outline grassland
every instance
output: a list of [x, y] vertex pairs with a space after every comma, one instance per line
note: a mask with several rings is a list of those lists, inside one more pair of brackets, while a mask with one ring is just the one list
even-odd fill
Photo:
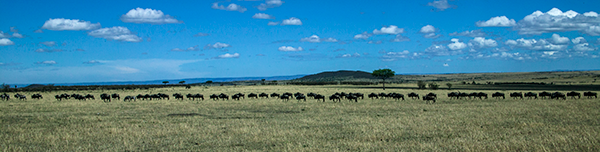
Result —
[[[504, 99], [469, 100], [449, 100], [445, 95], [450, 90], [413, 90], [414, 84], [394, 84], [384, 91], [374, 86], [233, 86], [194, 87], [188, 90], [182, 87], [124, 91], [48, 92], [40, 93], [46, 98], [38, 100], [19, 101], [15, 99], [0, 102], [0, 150], [5, 151], [600, 151], [600, 99], [537, 100]], [[412, 92], [422, 94], [433, 92], [443, 97], [434, 104], [426, 104], [421, 100], [408, 99], [404, 101], [363, 99], [357, 103], [345, 101], [340, 103], [308, 101], [300, 102], [293, 100], [286, 102], [276, 99], [243, 99], [239, 101], [195, 101], [159, 100], [130, 102], [116, 101], [104, 104], [101, 100], [83, 101], [70, 100], [58, 101], [52, 98], [54, 94], [73, 93], [98, 95], [102, 93], [118, 93], [124, 95], [163, 93], [200, 93], [206, 96], [215, 93], [254, 93], [313, 92], [327, 95], [337, 92], [358, 92], [365, 93], [394, 92], [406, 94]], [[523, 92], [528, 90], [482, 90], [490, 94], [497, 91], [508, 93], [514, 91]], [[473, 92], [467, 89], [454, 91]], [[38, 92], [25, 92], [29, 95]]]

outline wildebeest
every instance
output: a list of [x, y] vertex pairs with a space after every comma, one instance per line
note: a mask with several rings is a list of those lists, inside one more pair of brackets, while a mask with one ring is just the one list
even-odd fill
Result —
[[457, 92], [450, 92], [452, 93], [448, 93], [447, 96], [451, 99], [455, 98], [458, 99], [459, 97], [459, 93]]
[[298, 92], [294, 94], [294, 97], [303, 96], [304, 96], [304, 94], [299, 92]]
[[437, 99], [437, 94], [431, 92], [425, 95], [428, 96], [432, 96], [432, 97]]
[[6, 101], [10, 100], [10, 96], [8, 94], [4, 93], [5, 94], [0, 95], [0, 98], [3, 100], [8, 100]]
[[233, 95], [237, 95], [239, 97], [243, 99], [245, 99], [245, 94], [239, 93]]
[[43, 99], [43, 98], [41, 94], [34, 94], [30, 97], [33, 99]]
[[219, 96], [218, 95], [219, 99], [225, 100], [225, 99], [229, 100], [229, 96], [223, 93], [222, 92]]
[[268, 94], [267, 94], [263, 92], [264, 93], [259, 94], [259, 97], [261, 98], [265, 97], [263, 98], [269, 98]]
[[279, 98], [283, 100], [284, 101], [288, 101], [290, 98], [290, 96], [286, 94], [284, 94], [279, 97]]
[[479, 96], [480, 100], [483, 96], [485, 99], [488, 99], [488, 94], [483, 92], [479, 92], [477, 95], [478, 98]]
[[377, 94], [373, 93], [372, 93], [368, 95], [368, 98], [374, 99], [375, 98], [379, 99], [377, 98], [379, 98]]
[[591, 98], [592, 96], [596, 98], [597, 98], [597, 93], [589, 91], [587, 92], [585, 92], [583, 93], [584, 97]]
[[296, 97], [296, 98], [298, 101], [303, 100], [306, 102], [306, 96], [305, 96], [301, 94], [297, 96]]
[[522, 92], [512, 92], [514, 93], [510, 93], [510, 97], [515, 98], [515, 99], [521, 97], [519, 98], [523, 99], [523, 95]]
[[90, 99], [95, 100], [95, 97], [93, 95], [89, 94], [88, 93], [85, 97], [86, 99]]
[[355, 100], [353, 101], [358, 102], [357, 99], [358, 101], [358, 97], [352, 94], [347, 94], [346, 96], [346, 100], [347, 99], [350, 101]]
[[384, 99], [390, 96], [387, 95], [389, 94], [384, 93], [379, 93], [378, 96]]
[[577, 92], [572, 91], [570, 92], [569, 92], [565, 95], [572, 98], [573, 99], [575, 99], [575, 96], [579, 97], [577, 98], [580, 99], [581, 95], [581, 94]]
[[247, 95], [249, 96], [247, 97], [252, 98], [256, 98], [257, 100], [258, 96], [258, 95], [254, 93], [251, 93]]
[[432, 96], [423, 96], [422, 99], [426, 101], [426, 105], [427, 104], [431, 101], [432, 101], [431, 104], [435, 103], [436, 101], [436, 97]]
[[318, 102], [321, 98], [322, 99], [324, 103], [325, 101], [325, 96], [324, 96], [320, 94], [316, 94], [314, 97], [314, 100], [315, 98]]
[[416, 93], [412, 92], [408, 94], [409, 95], [406, 95], [412, 99], [416, 98], [419, 99], [419, 95]]
[[280, 95], [281, 94], [273, 93], [269, 96], [272, 97], [278, 97], [279, 99]]
[[100, 95], [101, 99], [105, 102], [111, 102], [111, 96], [105, 93]]
[[566, 98], [565, 94], [564, 94], [560, 92], [554, 92], [556, 93], [552, 93], [551, 98], [552, 99], [556, 99], [554, 98], [558, 99], [563, 98], [565, 101], [566, 99]]
[[136, 96], [136, 99], [140, 99], [144, 100], [147, 98], [143, 95], [139, 94]]
[[312, 92], [311, 92], [307, 94], [307, 97], [314, 98], [314, 97], [316, 94]]
[[136, 97], [132, 96], [127, 96], [124, 98], [124, 102], [128, 101], [130, 102], [133, 101], [131, 100], [136, 101]]
[[544, 91], [540, 93], [539, 92], [539, 97], [543, 99], [546, 99], [548, 96], [548, 98], [552, 96], [552, 94], [548, 92]]
[[218, 100], [219, 98], [219, 96], [215, 94], [212, 94], [212, 96], [211, 94], [209, 98], [214, 100]]
[[391, 96], [392, 98], [396, 100], [401, 100], [399, 99], [405, 100], [404, 95], [402, 94], [397, 93], [393, 93]]
[[334, 95], [336, 94], [332, 95], [329, 97], [329, 100], [333, 100], [333, 102], [336, 102], [336, 100], [339, 102], [341, 102], [341, 99], [339, 95]]
[[240, 100], [241, 95], [237, 94], [235, 94], [231, 96], [232, 100]]
[[192, 86], [189, 85], [185, 86], [185, 89], [191, 89], [191, 87]]
[[528, 97], [526, 98], [531, 99], [533, 97], [535, 99], [539, 98], [537, 97], [537, 93], [529, 92], [528, 92], [524, 94], [524, 97]]
[[112, 93], [112, 97], [113, 99], [116, 98], [119, 100], [120, 100], [120, 98], [119, 94], [114, 93], [113, 95]]
[[[177, 100], [177, 99], [184, 100], [184, 96], [182, 94], [176, 93], [172, 95], [174, 96], [173, 97]], [[188, 101], [190, 97], [191, 99], [191, 94], [189, 94], [185, 96], [188, 98]]]

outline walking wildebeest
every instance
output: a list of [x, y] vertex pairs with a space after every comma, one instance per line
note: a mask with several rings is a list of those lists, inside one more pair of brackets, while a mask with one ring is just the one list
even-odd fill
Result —
[[95, 100], [95, 97], [93, 95], [89, 94], [88, 93], [85, 97], [86, 99], [90, 99]]
[[500, 97], [503, 97], [501, 98], [505, 99], [505, 94], [504, 93], [496, 92], [492, 94], [492, 97], [496, 98], [496, 99]]
[[510, 93], [510, 97], [515, 98], [515, 99], [521, 97], [519, 98], [523, 99], [523, 95], [522, 92], [512, 92], [514, 93]]
[[112, 97], [113, 99], [116, 98], [119, 100], [120, 100], [120, 98], [119, 94], [114, 93], [113, 95], [112, 93]]
[[538, 98], [537, 95], [537, 94], [538, 93], [528, 92], [524, 94], [524, 97], [528, 97], [526, 98], [531, 99], [533, 96], [535, 100], [536, 99]]
[[263, 92], [264, 93], [259, 94], [259, 97], [261, 98], [265, 97], [263, 98], [269, 98], [269, 95]]
[[566, 98], [565, 94], [558, 92], [554, 92], [556, 93], [552, 93], [551, 98], [552, 99], [556, 99], [554, 98], [558, 99], [563, 98], [565, 101], [566, 99]]
[[280, 96], [280, 94], [274, 93], [273, 93], [269, 96], [271, 97], [275, 97], [279, 98]]
[[33, 99], [43, 99], [42, 95], [38, 94], [34, 94], [30, 97]]
[[223, 100], [227, 99], [228, 100], [229, 100], [229, 96], [223, 93], [221, 93], [218, 97]]
[[128, 101], [130, 102], [133, 101], [131, 100], [136, 101], [136, 98], [133, 96], [127, 96], [124, 98], [124, 102]]
[[284, 101], [288, 101], [290, 98], [290, 96], [286, 94], [284, 94], [279, 97], [279, 98], [283, 100]]
[[379, 99], [377, 98], [379, 98], [377, 94], [373, 93], [372, 93], [368, 95], [368, 98], [374, 99], [375, 98]]
[[324, 96], [320, 94], [316, 94], [314, 97], [314, 100], [315, 98], [318, 102], [321, 98], [322, 99], [324, 103], [325, 101], [325, 96]]
[[426, 101], [426, 105], [427, 104], [431, 101], [432, 101], [431, 104], [435, 103], [436, 101], [436, 97], [432, 96], [423, 96], [422, 99]]
[[540, 93], [539, 92], [539, 97], [543, 99], [546, 99], [548, 97], [549, 98], [553, 95], [551, 93], [544, 91]]
[[215, 94], [211, 94], [213, 95], [210, 95], [210, 99], [217, 100], [219, 99], [219, 96]]
[[254, 93], [251, 93], [247, 96], [250, 98], [256, 98], [257, 100], [258, 96], [258, 95]]
[[329, 100], [333, 100], [333, 102], [336, 102], [336, 100], [339, 102], [341, 102], [341, 99], [339, 95], [334, 95], [336, 94], [332, 95], [329, 97]]
[[566, 94], [567, 96], [573, 98], [571, 99], [575, 99], [575, 96], [579, 97], [577, 98], [580, 99], [581, 95], [581, 94], [577, 92], [572, 91], [570, 92], [569, 92]]
[[409, 95], [406, 95], [412, 99], [416, 98], [419, 99], [419, 95], [416, 93], [412, 92], [408, 94]]
[[100, 96], [103, 101], [105, 102], [109, 101], [107, 102], [111, 102], [111, 96], [105, 93], [103, 94], [100, 95]]
[[584, 97], [591, 98], [593, 96], [595, 98], [597, 98], [597, 93], [589, 91], [587, 92], [585, 92], [583, 93]]

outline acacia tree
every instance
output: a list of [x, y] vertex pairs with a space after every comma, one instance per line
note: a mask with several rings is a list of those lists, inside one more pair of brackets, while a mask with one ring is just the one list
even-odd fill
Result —
[[385, 90], [385, 79], [392, 77], [395, 75], [395, 72], [390, 69], [377, 69], [379, 70], [374, 70], [372, 74], [372, 76], [379, 78], [383, 80], [383, 90]]

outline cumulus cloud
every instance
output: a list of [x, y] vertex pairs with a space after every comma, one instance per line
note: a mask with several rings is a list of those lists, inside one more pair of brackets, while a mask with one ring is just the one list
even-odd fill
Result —
[[14, 45], [16, 43], [13, 42], [9, 39], [5, 38], [1, 38], [0, 41], [0, 46]]
[[328, 38], [322, 39], [320, 38], [316, 35], [312, 35], [312, 36], [305, 38], [303, 38], [299, 41], [306, 42], [316, 43], [323, 42], [337, 42], [338, 40], [334, 38]]
[[435, 0], [432, 2], [430, 2], [426, 5], [434, 7], [441, 11], [443, 11], [449, 8], [456, 8], [456, 6], [455, 5], [451, 5], [446, 1], [448, 0], [441, 0], [435, 1]]
[[368, 44], [380, 44], [384, 43], [380, 40], [376, 41], [369, 41]]
[[52, 41], [43, 41], [45, 42], [40, 42], [40, 44], [51, 47], [56, 45], [56, 42]]
[[210, 8], [216, 9], [230, 11], [237, 11], [242, 13], [246, 11], [248, 10], [244, 7], [233, 3], [230, 4], [226, 7], [222, 5], [220, 5], [217, 3], [213, 3], [212, 7]]
[[208, 44], [203, 48], [206, 49], [220, 49], [230, 47], [232, 46], [229, 44], [217, 42], [214, 44]]
[[505, 16], [495, 16], [497, 17], [493, 17], [486, 21], [478, 21], [476, 24], [477, 26], [482, 27], [508, 27], [517, 25], [515, 20], [513, 19], [509, 19]]
[[404, 32], [404, 29], [402, 28], [398, 28], [398, 27], [394, 25], [390, 25], [389, 27], [383, 27], [379, 30], [377, 29], [373, 30], [373, 34], [387, 34], [394, 35], [399, 34]]
[[425, 25], [427, 26], [423, 26], [420, 30], [419, 32], [422, 33], [433, 33], [437, 32], [437, 30], [434, 26], [430, 25]]
[[291, 17], [291, 18], [283, 20], [281, 24], [282, 25], [302, 25], [302, 23], [300, 19], [293, 17]]
[[93, 23], [90, 23], [92, 22], [75, 19], [70, 19], [59, 18], [55, 19], [50, 19], [46, 21], [42, 27], [42, 29], [55, 30], [55, 31], [70, 30], [92, 30], [97, 29], [101, 27], [100, 23], [91, 24]]
[[193, 46], [186, 49], [182, 49], [178, 48], [171, 49], [171, 51], [177, 52], [192, 51], [198, 51], [200, 50], [198, 45], [194, 46]]
[[429, 34], [424, 34], [423, 37], [425, 38], [429, 38], [434, 39], [438, 38], [442, 36], [441, 34], [431, 33], [427, 33]]
[[5, 33], [2, 31], [0, 31], [0, 38], [9, 38], [12, 36], [10, 34], [6, 33]]
[[148, 8], [144, 9], [137, 7], [139, 8], [133, 9], [132, 9], [128, 12], [120, 17], [121, 21], [125, 22], [134, 23], [142, 23], [159, 24], [178, 23], [182, 23], [182, 21], [180, 21], [169, 15], [165, 15], [161, 10], [156, 10]]
[[464, 43], [459, 41], [459, 39], [454, 38], [452, 39], [451, 40], [452, 43], [448, 44], [448, 48], [450, 48], [452, 50], [460, 50], [465, 48], [468, 46]]
[[18, 38], [22, 38], [25, 37], [21, 34], [17, 33], [13, 33], [12, 36], [13, 37]]
[[446, 56], [462, 54], [463, 53], [460, 49], [454, 50], [449, 50], [446, 46], [442, 45], [433, 45], [425, 49], [425, 53], [426, 53], [432, 56]]
[[355, 35], [354, 38], [355, 39], [367, 39], [372, 36], [372, 34], [365, 32], [363, 32], [363, 33]]
[[91, 60], [89, 61], [83, 62], [83, 64], [97, 64], [101, 62], [96, 60]]
[[474, 49], [489, 48], [498, 46], [497, 42], [495, 40], [491, 39], [486, 39], [483, 37], [475, 37], [474, 39], [470, 40], [468, 45], [472, 48]]
[[597, 36], [600, 35], [600, 28], [597, 23], [600, 23], [600, 19], [596, 12], [589, 12], [582, 14], [580, 14], [572, 10], [564, 12], [557, 8], [553, 8], [545, 13], [538, 10], [520, 20], [515, 28], [515, 29], [519, 31], [519, 34], [532, 35], [530, 34], [537, 35], [544, 33], [562, 32], [569, 31], [576, 31], [593, 36]]
[[205, 33], [200, 32], [192, 36], [197, 37], [201, 37], [208, 36], [211, 34]]
[[227, 53], [226, 54], [220, 55], [216, 57], [217, 59], [232, 58], [239, 58], [240, 54], [239, 53], [235, 53], [231, 54]]
[[281, 6], [284, 2], [280, 0], [266, 0], [265, 3], [262, 3], [256, 8], [262, 11], [264, 11], [270, 8], [273, 8]]
[[514, 53], [502, 52], [498, 52], [500, 53], [484, 54], [479, 53], [475, 54], [471, 54], [467, 56], [463, 57], [460, 57], [460, 59], [488, 59], [492, 58], [499, 59], [509, 59], [521, 61], [526, 60], [530, 60], [535, 58], [528, 54], [519, 53], [519, 52]]
[[479, 30], [465, 31], [458, 33], [459, 32], [455, 32], [448, 34], [451, 36], [458, 36], [475, 37], [484, 37], [488, 35], [480, 29]]
[[291, 46], [282, 46], [277, 49], [280, 51], [287, 52], [302, 51], [304, 50], [302, 49], [304, 48], [300, 47], [295, 48]]
[[338, 58], [356, 58], [362, 56], [358, 53], [353, 53], [355, 54], [341, 54], [335, 57]]
[[128, 29], [126, 27], [116, 26], [115, 27], [105, 28], [103, 28], [95, 30], [88, 32], [88, 35], [95, 37], [108, 39], [109, 40], [123, 41], [132, 42], [141, 42], [142, 40], [143, 39], [134, 34]]
[[448, 67], [450, 65], [446, 63], [443, 64], [444, 67]]
[[42, 53], [50, 53], [57, 52], [61, 52], [64, 50], [60, 49], [38, 49], [36, 50], [35, 51], [35, 52]]
[[506, 40], [505, 44], [511, 47], [517, 48], [521, 48], [527, 50], [536, 50], [534, 51], [540, 50], [544, 50], [548, 51], [555, 50], [564, 50], [569, 46], [565, 45], [559, 45], [553, 44], [550, 42], [546, 40], [542, 39], [537, 40], [535, 39], [528, 39], [520, 38], [522, 39], [512, 40]]
[[565, 37], [561, 37], [561, 36], [557, 34], [553, 34], [551, 38], [549, 39], [555, 44], [568, 44], [569, 42], [569, 38]]
[[571, 42], [575, 44], [586, 43], [587, 42], [585, 38], [581, 37], [576, 37], [578, 38], [575, 38], [570, 41], [573, 41]]
[[407, 50], [403, 50], [405, 51], [397, 52], [384, 52], [386, 51], [380, 52], [384, 54], [381, 58], [384, 61], [395, 61], [401, 59], [416, 59], [421, 57], [422, 55], [422, 53], [416, 53], [418, 52], [411, 53]]
[[52, 65], [56, 64], [58, 63], [52, 60], [48, 60], [50, 61], [45, 61], [35, 62], [35, 64], [39, 64]]
[[410, 41], [410, 38], [406, 37], [407, 36], [403, 36], [399, 34], [394, 37], [396, 38], [390, 40], [390, 42], [397, 42]]
[[272, 19], [276, 18], [272, 16], [264, 13], [256, 13], [256, 14], [252, 16], [252, 18], [257, 19]]
[[279, 22], [275, 22], [270, 21], [269, 20], [268, 25], [271, 26], [279, 25]]
[[593, 51], [598, 49], [594, 47], [593, 47], [587, 43], [579, 43], [581, 44], [577, 44], [573, 46], [573, 50], [578, 51]]

